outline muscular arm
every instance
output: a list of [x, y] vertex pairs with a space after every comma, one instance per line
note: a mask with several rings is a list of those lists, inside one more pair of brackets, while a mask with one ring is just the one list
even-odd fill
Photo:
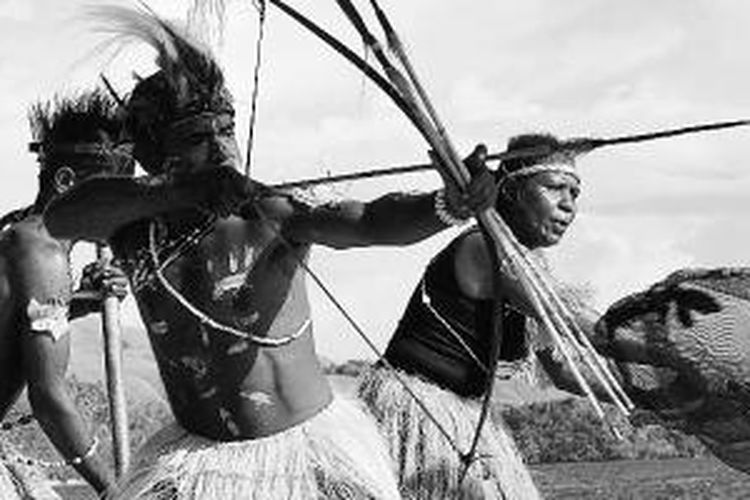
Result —
[[251, 198], [253, 190], [259, 185], [247, 179], [240, 173], [230, 167], [221, 167], [187, 175], [176, 180], [157, 177], [132, 178], [128, 177], [100, 177], [87, 180], [53, 200], [44, 212], [44, 221], [51, 235], [57, 238], [76, 240], [106, 241], [119, 229], [134, 222], [164, 213], [191, 208], [202, 208], [226, 215], [236, 210]]
[[55, 199], [47, 208], [44, 215], [45, 224], [51, 235], [57, 238], [94, 240], [103, 241], [109, 239], [116, 229], [135, 221], [169, 211], [187, 208], [198, 204], [190, 194], [155, 181], [151, 182], [124, 177], [120, 178], [95, 178], [84, 182], [79, 186]]
[[[287, 219], [282, 227], [288, 239], [301, 243], [315, 243], [337, 248], [377, 245], [406, 245], [418, 242], [448, 227], [435, 214], [435, 193], [391, 193], [369, 202], [349, 201], [334, 202], [306, 210], [295, 206], [290, 198], [292, 216]], [[452, 215], [461, 214], [463, 218], [481, 212], [494, 205], [497, 194], [497, 186], [493, 175], [485, 167], [486, 147], [480, 145], [464, 161], [473, 178], [465, 188], [459, 188], [451, 181], [446, 182], [444, 193], [445, 210]]]
[[[436, 216], [434, 210], [434, 193], [413, 194], [395, 193], [386, 195], [369, 202], [362, 202], [349, 200], [310, 207], [291, 201], [287, 202], [288, 217], [282, 226], [284, 235], [292, 241], [321, 244], [335, 248], [343, 248], [374, 245], [406, 245], [420, 241], [447, 227]], [[278, 201], [270, 209], [279, 211]]]
[[[24, 373], [27, 379], [29, 399], [35, 416], [44, 431], [66, 460], [86, 455], [93, 442], [83, 419], [79, 413], [69, 392], [64, 378], [69, 359], [69, 334], [61, 315], [56, 322], [51, 313], [64, 311], [70, 298], [70, 287], [66, 255], [56, 241], [36, 235], [19, 234], [14, 246], [13, 259], [12, 286], [18, 297], [18, 305], [24, 309], [20, 316], [24, 318], [20, 331], [22, 347]], [[112, 482], [103, 463], [93, 454], [74, 467], [100, 493], [105, 492]], [[39, 304], [38, 308], [28, 308], [30, 303]]]

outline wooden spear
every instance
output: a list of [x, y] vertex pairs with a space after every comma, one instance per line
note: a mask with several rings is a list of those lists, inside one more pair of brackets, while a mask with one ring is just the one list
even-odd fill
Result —
[[[548, 147], [536, 147], [491, 153], [486, 156], [486, 161], [504, 160], [515, 158], [543, 156], [548, 156], [556, 152], [571, 154], [577, 156], [605, 146], [642, 142], [682, 135], [750, 125], [750, 120], [743, 119], [694, 125], [639, 134], [614, 137], [610, 138], [574, 138], [563, 141], [558, 151], [553, 151]], [[369, 178], [427, 171], [434, 171], [434, 164], [413, 164], [408, 165], [376, 169], [369, 169], [358, 172], [310, 178], [276, 184], [271, 187], [285, 189], [335, 183]]]
[[[104, 355], [112, 438], [116, 477], [123, 477], [129, 466], [130, 456], [127, 410], [122, 371], [122, 335], [120, 321], [120, 307], [119, 300], [110, 290], [104, 290], [102, 296], [102, 317], [104, 344]], [[99, 244], [97, 248], [97, 257], [101, 262], [108, 263], [112, 261], [112, 251], [107, 245]]]

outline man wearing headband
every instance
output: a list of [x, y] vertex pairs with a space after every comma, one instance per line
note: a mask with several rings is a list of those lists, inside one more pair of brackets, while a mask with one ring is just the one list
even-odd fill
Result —
[[[234, 170], [241, 161], [234, 138], [232, 105], [220, 69], [209, 53], [177, 27], [148, 14], [115, 8], [105, 12], [109, 30], [145, 41], [157, 50], [160, 71], [138, 83], [128, 103], [128, 127], [135, 142], [134, 153], [150, 176], [134, 184], [77, 190], [46, 213], [50, 227], [67, 233], [109, 235], [114, 251], [124, 261], [177, 423], [158, 432], [139, 453], [117, 496], [124, 499], [178, 498], [183, 499], [393, 499], [399, 496], [389, 457], [374, 422], [351, 402], [334, 397], [315, 352], [306, 287], [306, 265], [313, 243], [341, 249], [381, 244], [402, 245], [418, 241], [448, 227], [435, 213], [436, 194], [389, 194], [368, 203], [349, 201], [312, 205], [288, 193], [274, 192], [249, 180]], [[491, 206], [497, 189], [487, 170], [472, 187], [466, 210]], [[458, 212], [460, 195], [451, 191], [439, 198], [442, 212]], [[96, 220], [81, 224], [78, 216], [84, 208], [95, 214]]]
[[[474, 225], [459, 235], [429, 263], [410, 300], [385, 353], [385, 360], [361, 378], [358, 393], [378, 420], [398, 468], [403, 497], [413, 499], [452, 498], [495, 498], [528, 499], [540, 497], [507, 429], [487, 421], [477, 451], [478, 459], [472, 463], [464, 480], [460, 481], [463, 464], [457, 452], [397, 379], [392, 367], [404, 378], [463, 452], [469, 449], [479, 420], [480, 400], [489, 384], [489, 352], [495, 324], [493, 320], [499, 298], [510, 304], [503, 318], [504, 330], [500, 352], [498, 373], [510, 377], [514, 372], [531, 370], [533, 340], [526, 318], [535, 316], [522, 289], [513, 276], [501, 272], [497, 289], [490, 251], [478, 227]], [[554, 152], [504, 160], [497, 171], [499, 193], [495, 207], [523, 246], [532, 251], [557, 244], [575, 218], [580, 184], [572, 156], [555, 153], [561, 149], [558, 140], [550, 135], [528, 134], [514, 137], [509, 141], [508, 150], [536, 149]]]
[[[69, 253], [74, 241], [52, 238], [43, 224], [42, 212], [49, 202], [84, 179], [93, 176], [133, 173], [130, 155], [121, 153], [117, 144], [122, 124], [117, 113], [117, 105], [103, 93], [95, 91], [60, 98], [33, 106], [29, 114], [34, 141], [29, 148], [39, 156], [39, 192], [33, 205], [7, 215], [0, 220], [0, 418], [5, 418], [25, 385], [28, 389], [28, 396], [34, 417], [68, 464], [73, 466], [101, 495], [113, 484], [110, 475], [97, 454], [97, 445], [76, 407], [65, 380], [70, 348], [70, 320], [101, 309], [99, 299], [74, 300], [69, 265]], [[127, 285], [126, 279], [113, 268], [96, 265], [87, 268], [86, 275], [106, 292], [124, 296]], [[0, 497], [9, 499], [22, 497], [0, 487]], [[5, 459], [15, 461], [22, 457], [9, 454]]]

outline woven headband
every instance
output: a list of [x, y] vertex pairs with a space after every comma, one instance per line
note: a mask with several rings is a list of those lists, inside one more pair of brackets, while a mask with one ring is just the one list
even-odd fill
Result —
[[580, 182], [580, 178], [574, 164], [567, 162], [556, 162], [552, 163], [537, 164], [524, 167], [521, 168], [508, 173], [504, 173], [500, 179], [499, 184], [501, 184], [511, 179], [524, 176], [529, 176], [544, 172], [559, 172], [566, 173], [573, 176]]

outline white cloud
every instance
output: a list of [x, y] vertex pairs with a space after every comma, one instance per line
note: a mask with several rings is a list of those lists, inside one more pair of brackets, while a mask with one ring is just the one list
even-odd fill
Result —
[[684, 243], [699, 231], [702, 222], [693, 220], [677, 220], [667, 217], [614, 217], [581, 215], [573, 227], [570, 233], [562, 243], [549, 252], [551, 262], [559, 275], [565, 280], [575, 283], [590, 283], [596, 289], [596, 305], [601, 310], [618, 298], [626, 294], [646, 287], [664, 277], [671, 271], [694, 264], [694, 257], [683, 248]]
[[453, 87], [453, 93], [451, 99], [452, 109], [456, 120], [461, 122], [509, 120], [538, 120], [544, 111], [543, 107], [537, 102], [530, 101], [524, 93], [519, 93], [507, 95], [501, 95], [497, 90], [493, 90], [488, 82], [480, 80], [479, 75], [471, 75], [458, 78]]
[[0, 21], [28, 21], [32, 19], [35, 12], [33, 2], [28, 0], [0, 0]]
[[[675, 0], [618, 2], [595, 0], [500, 2], [441, 2], [419, 0], [386, 4], [409, 45], [415, 64], [456, 142], [464, 149], [484, 140], [496, 151], [504, 137], [536, 128], [561, 134], [606, 136], [743, 116], [750, 114], [750, 71], [743, 48], [749, 45], [750, 3], [738, 0], [698, 1]], [[575, 280], [590, 280], [598, 287], [602, 304], [684, 265], [743, 261], [745, 196], [750, 186], [746, 132], [737, 130], [597, 151], [579, 162], [584, 177], [583, 212], [570, 239], [558, 247], [562, 271]], [[339, 58], [273, 8], [267, 26], [254, 170], [262, 179], [277, 181], [317, 174], [329, 169], [338, 172], [424, 160], [425, 145], [387, 99]], [[137, 52], [104, 66], [105, 58], [83, 59], [96, 39], [69, 19], [85, 1], [0, 0], [0, 153], [4, 159], [0, 191], [0, 212], [31, 201], [35, 191], [35, 165], [25, 146], [28, 139], [25, 109], [30, 102], [61, 88], [93, 83], [103, 68], [123, 93], [131, 88], [130, 70], [151, 71], [153, 53]], [[365, 250], [352, 253], [316, 251], [313, 256], [367, 326], [385, 342], [421, 268], [443, 239], [406, 250]], [[256, 25], [250, 1], [231, 2], [225, 45], [219, 52], [238, 102], [240, 137], [244, 141]], [[312, 291], [321, 352], [334, 359], [365, 353], [359, 341], [331, 341], [343, 328]], [[428, 188], [438, 183], [434, 174], [408, 178], [347, 184], [322, 192], [368, 197], [392, 188]], [[360, 44], [332, 1], [304, 0], [297, 5], [360, 50]], [[159, 0], [151, 5], [170, 16], [181, 14], [187, 3]], [[391, 264], [387, 272], [372, 273], [385, 258]]]

